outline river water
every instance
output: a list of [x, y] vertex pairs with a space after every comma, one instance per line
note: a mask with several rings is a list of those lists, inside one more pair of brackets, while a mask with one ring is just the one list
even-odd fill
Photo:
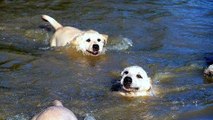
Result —
[[[66, 107], [73, 111], [80, 120], [81, 120], [88, 114], [95, 117], [98, 120], [148, 120], [152, 119], [156, 120], [187, 119], [213, 119], [213, 87], [212, 80], [208, 80], [203, 77], [203, 70], [213, 58], [213, 1], [209, 0], [125, 0], [116, 1], [114, 0], [101, 1], [95, 0], [73, 1], [44, 0], [39, 2], [35, 0], [28, 1], [24, 0], [17, 1], [5, 0], [0, 2], [0, 100], [0, 119], [17, 120], [27, 120], [43, 109], [51, 105], [52, 100], [58, 99], [62, 101]], [[42, 14], [48, 14], [64, 25], [73, 26], [82, 29], [93, 29], [109, 35], [108, 50], [105, 55], [97, 57], [82, 56], [73, 52], [69, 48], [55, 49], [49, 49], [49, 40], [54, 31], [54, 29], [40, 18]], [[123, 68], [132, 65], [141, 65], [152, 79], [155, 96], [150, 97], [128, 98], [114, 95], [110, 89], [115, 80], [120, 80], [119, 75]]]

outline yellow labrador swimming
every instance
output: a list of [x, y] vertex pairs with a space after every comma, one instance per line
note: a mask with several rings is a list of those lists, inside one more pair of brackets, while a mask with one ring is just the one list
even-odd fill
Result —
[[54, 19], [51, 17], [47, 15], [42, 15], [42, 19], [49, 22], [54, 28], [56, 30], [50, 41], [50, 46], [52, 47], [56, 47], [70, 45], [76, 48], [78, 52], [79, 51], [82, 51], [83, 54], [95, 56], [102, 54], [106, 51], [105, 50], [104, 46], [106, 45], [108, 37], [108, 35], [102, 34], [101, 34], [98, 32], [93, 30], [89, 30], [83, 31], [73, 27], [66, 26], [64, 27]]
[[150, 90], [152, 89], [151, 80], [147, 75], [147, 74], [142, 67], [138, 66], [132, 66], [125, 68], [121, 73], [121, 77], [120, 84], [122, 85], [122, 89], [118, 92], [123, 96], [131, 97], [144, 96], [148, 96], [153, 95], [152, 91]]
[[54, 106], [49, 107], [40, 113], [36, 115], [31, 119], [33, 120], [77, 120], [77, 119], [73, 112], [68, 109], [64, 107], [63, 106], [61, 102], [57, 100], [56, 100], [53, 102]]

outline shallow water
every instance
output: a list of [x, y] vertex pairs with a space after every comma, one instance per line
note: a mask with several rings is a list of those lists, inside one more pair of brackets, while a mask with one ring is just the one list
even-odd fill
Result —
[[[14, 1], [6, 0], [0, 2], [0, 75], [0, 119], [19, 120], [29, 119], [34, 115], [51, 104], [52, 101], [56, 99], [62, 100], [65, 106], [72, 110], [77, 116], [81, 120], [88, 114], [92, 115], [98, 120], [114, 120], [169, 119], [213, 119], [212, 108], [213, 110], [213, 86], [212, 81], [206, 80], [203, 76], [203, 71], [206, 66], [206, 58], [212, 58], [213, 54], [213, 2], [209, 0], [153, 0], [133, 1], [129, 0], [117, 1], [98, 1], [94, 0], [65, 2], [65, 1], [23, 1]], [[48, 41], [54, 31], [52, 27], [40, 19], [41, 14], [47, 14], [53, 17], [64, 25], [68, 25], [83, 29], [94, 29], [110, 36], [108, 45], [107, 46], [108, 50], [105, 55], [98, 57], [81, 56], [72, 52], [68, 48], [52, 50], [48, 49]], [[119, 80], [119, 75], [122, 69], [130, 65], [141, 65], [152, 79], [155, 97], [127, 98], [114, 95], [110, 90], [114, 80]]]

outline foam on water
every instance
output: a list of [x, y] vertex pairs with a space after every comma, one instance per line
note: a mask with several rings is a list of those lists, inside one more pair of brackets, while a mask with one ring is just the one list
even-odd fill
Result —
[[84, 120], [97, 120], [90, 114], [86, 114], [86, 118], [85, 116]]
[[125, 37], [119, 36], [117, 37], [116, 37], [111, 40], [109, 41], [111, 41], [107, 46], [107, 50], [114, 50], [119, 51], [126, 50], [133, 46], [133, 43], [131, 39]]
[[30, 119], [29, 116], [24, 115], [26, 114], [20, 113], [22, 114], [18, 114], [14, 116], [9, 117], [5, 120], [29, 120]]

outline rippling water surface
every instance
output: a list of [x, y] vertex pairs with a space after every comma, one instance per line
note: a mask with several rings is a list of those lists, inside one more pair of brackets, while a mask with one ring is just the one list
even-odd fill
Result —
[[[64, 105], [73, 111], [77, 116], [81, 120], [88, 114], [92, 115], [98, 120], [131, 120], [154, 119], [158, 120], [185, 119], [213, 119], [213, 85], [211, 80], [206, 80], [203, 76], [203, 70], [207, 66], [206, 59], [213, 58], [213, 2], [209, 0], [127, 0], [117, 1], [113, 0], [103, 1], [94, 0], [76, 1], [60, 1], [56, 0], [52, 1], [48, 0], [39, 2], [34, 0], [29, 2], [24, 0], [16, 1], [5, 0], [0, 2], [0, 100], [0, 119], [19, 120], [29, 119], [34, 115], [51, 104], [52, 101], [56, 99], [63, 101]], [[73, 26], [82, 29], [94, 29], [98, 31], [109, 35], [109, 42], [107, 46], [108, 50], [105, 55], [98, 57], [91, 57], [78, 55], [72, 52], [68, 49], [50, 50], [48, 47], [49, 40], [54, 31], [52, 27], [47, 23], [43, 22], [39, 17], [43, 14], [47, 14], [53, 17], [64, 25]], [[141, 65], [152, 79], [155, 97], [126, 98], [113, 95], [110, 89], [114, 80], [119, 80], [119, 74], [122, 69], [130, 65]]]

